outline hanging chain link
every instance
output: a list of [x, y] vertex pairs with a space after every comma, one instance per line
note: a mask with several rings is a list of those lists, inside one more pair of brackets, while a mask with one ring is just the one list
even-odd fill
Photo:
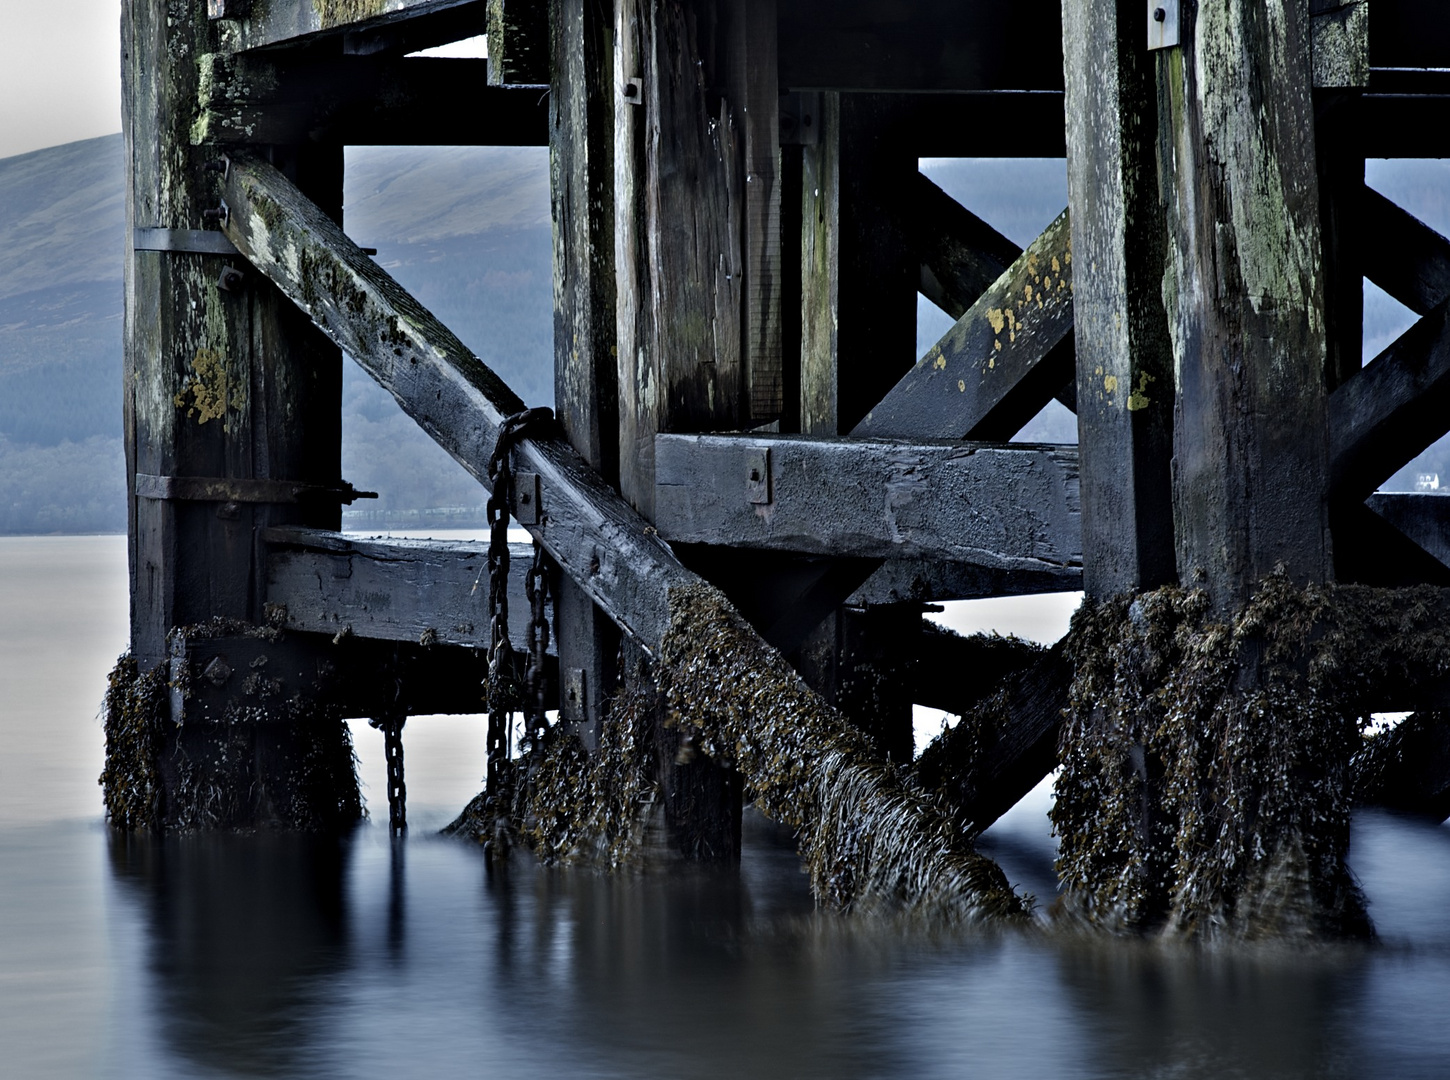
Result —
[[510, 416], [500, 424], [496, 444], [486, 466], [492, 489], [485, 508], [491, 535], [488, 552], [490, 639], [486, 700], [488, 718], [486, 794], [495, 825], [491, 851], [501, 855], [506, 848], [513, 789], [510, 738], [513, 714], [526, 705], [518, 678], [516, 657], [509, 638], [507, 585], [510, 563], [508, 541], [509, 503], [513, 485], [511, 463], [513, 444], [529, 428], [552, 420], [552, 409], [532, 408]]
[[543, 546], [535, 539], [532, 564], [525, 579], [525, 592], [530, 605], [530, 619], [527, 635], [529, 661], [526, 680], [528, 695], [526, 716], [531, 748], [536, 750], [542, 747], [547, 730], [545, 665], [551, 634], [546, 608], [550, 592], [548, 567]]

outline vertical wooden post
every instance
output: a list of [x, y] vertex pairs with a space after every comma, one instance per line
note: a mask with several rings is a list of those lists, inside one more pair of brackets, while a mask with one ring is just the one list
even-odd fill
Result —
[[[812, 125], [817, 133], [802, 147], [800, 253], [801, 291], [800, 430], [806, 434], [832, 435], [848, 433], [914, 363], [916, 295], [919, 259], [898, 223], [917, 171], [916, 159], [891, 136], [896, 105], [889, 97], [825, 92]], [[907, 763], [914, 754], [911, 704], [906, 673], [920, 629], [920, 608], [905, 604], [901, 610], [837, 610], [811, 633], [796, 662], [806, 681], [868, 733], [884, 756]]]
[[1081, 463], [1084, 587], [1089, 596], [1105, 597], [1169, 584], [1176, 578], [1170, 488], [1173, 403], [1172, 350], [1162, 298], [1166, 233], [1156, 178], [1157, 112], [1153, 59], [1146, 49], [1145, 10], [1139, 0], [1086, 4], [1065, 0], [1063, 30], [1077, 374], [1077, 410]]
[[[204, 1], [126, 0], [122, 13], [124, 125], [128, 167], [124, 398], [129, 504], [132, 651], [142, 671], [185, 662], [187, 645], [177, 638], [175, 656], [167, 638], [174, 628], [222, 618], [263, 622], [260, 529], [285, 523], [336, 529], [340, 520], [337, 502], [289, 505], [201, 502], [138, 496], [136, 476], [282, 479], [336, 485], [340, 467], [341, 356], [276, 289], [249, 270], [243, 259], [186, 251], [192, 232], [217, 228], [219, 154], [189, 138], [199, 110], [200, 58], [218, 47]], [[304, 752], [307, 738], [345, 752], [346, 732], [333, 718], [318, 716], [316, 724], [259, 723], [246, 737], [255, 743], [254, 773], [259, 791], [275, 778], [260, 775], [269, 765]], [[275, 148], [272, 159], [329, 212], [341, 217], [342, 147]], [[210, 768], [202, 759], [208, 737], [219, 747], [235, 735], [219, 727], [214, 735], [188, 733], [188, 755], [198, 769]], [[228, 824], [266, 824], [277, 807], [252, 803]], [[323, 820], [335, 818], [336, 803], [312, 807]], [[225, 266], [241, 272], [224, 287], [220, 279]], [[287, 820], [301, 821], [310, 811], [293, 807]], [[301, 796], [328, 801], [332, 792]]]
[[[554, 250], [555, 411], [570, 442], [608, 481], [617, 482], [619, 474], [619, 402], [616, 339], [614, 248], [614, 152], [613, 13], [607, 0], [552, 0], [550, 18], [552, 61], [550, 157]], [[617, 682], [618, 631], [571, 578], [560, 573], [555, 584], [555, 622], [560, 668], [560, 708], [564, 721], [577, 726], [591, 745], [601, 713]]]
[[[621, 493], [648, 518], [654, 516], [654, 437], [657, 432], [738, 429], [750, 414], [747, 402], [746, 169], [745, 105], [730, 98], [728, 69], [741, 55], [740, 37], [751, 25], [745, 0], [615, 0], [615, 237]], [[675, 846], [689, 856], [733, 860], [739, 853], [740, 787], [738, 777], [708, 761], [675, 754], [676, 732], [662, 730], [658, 742], [666, 816]], [[774, 161], [774, 124], [758, 127], [760, 160]]]
[[1178, 571], [1183, 581], [1204, 583], [1217, 610], [1228, 612], [1245, 602], [1253, 585], [1281, 565], [1295, 582], [1326, 581], [1331, 573], [1327, 511], [1326, 332], [1307, 0], [1270, 0], [1262, 4], [1185, 4], [1184, 47], [1166, 50], [1162, 60], [1161, 174], [1168, 203], [1170, 266], [1164, 289], [1177, 371], [1174, 450], [1174, 502]]

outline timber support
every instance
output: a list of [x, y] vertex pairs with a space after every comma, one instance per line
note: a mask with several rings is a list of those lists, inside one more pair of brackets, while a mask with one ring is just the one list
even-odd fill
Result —
[[[1409, 746], [1425, 748], [1408, 802], [1433, 814], [1445, 804], [1443, 725], [1450, 520], [1433, 498], [1377, 490], [1450, 426], [1450, 242], [1365, 184], [1364, 157], [1448, 153], [1450, 41], [1424, 35], [1416, 1], [1309, 0], [1183, 5], [1170, 35], [1134, 1], [871, 0], [267, 0], [128, 0], [123, 4], [129, 225], [125, 358], [133, 645], [107, 697], [107, 810], [117, 825], [158, 828], [343, 828], [361, 813], [343, 716], [369, 716], [384, 735], [391, 831], [406, 829], [402, 731], [411, 714], [489, 711], [490, 785], [455, 827], [504, 851], [524, 844], [546, 860], [624, 865], [654, 854], [727, 864], [739, 858], [744, 798], [796, 829], [817, 896], [846, 909], [917, 908], [952, 918], [1021, 918], [1024, 906], [970, 842], [1056, 765], [1065, 913], [1099, 926], [1203, 936], [1364, 934], [1369, 924], [1345, 865], [1352, 799], [1387, 799]], [[343, 147], [358, 144], [548, 146], [553, 228], [554, 415], [521, 398], [341, 229]], [[490, 493], [491, 542], [377, 541], [341, 533], [339, 505], [362, 494], [339, 476], [341, 354], [346, 353]], [[918, 171], [922, 157], [1066, 157], [1069, 206], [1022, 248]], [[1070, 636], [1051, 649], [945, 634], [921, 617], [931, 602], [1081, 589], [1087, 597]], [[1397, 342], [1362, 363], [1363, 277], [1420, 317]], [[1077, 413], [1076, 446], [1011, 442], [1054, 398]], [[1360, 747], [1360, 718], [1403, 702], [1425, 710], [1398, 735]], [[920, 756], [914, 753], [912, 706], [944, 707], [964, 718]], [[913, 347], [919, 296], [955, 320], [923, 357]], [[486, 34], [487, 60], [413, 54]], [[510, 518], [534, 537], [538, 554], [504, 542]]]

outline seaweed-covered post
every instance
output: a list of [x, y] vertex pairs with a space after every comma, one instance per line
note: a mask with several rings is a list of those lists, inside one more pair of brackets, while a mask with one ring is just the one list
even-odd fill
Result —
[[[1141, 4], [1064, 0], [1069, 97], [1071, 166], [1079, 325], [1079, 381], [1125, 414], [1150, 413], [1172, 393], [1172, 532], [1177, 576], [1184, 587], [1108, 602], [1106, 597], [1165, 583], [1172, 574], [1132, 551], [1116, 551], [1092, 525], [1094, 492], [1142, 476], [1132, 415], [1116, 420], [1126, 454], [1107, 481], [1091, 440], [1114, 427], [1088, 399], [1083, 416], [1085, 557], [1091, 598], [1075, 629], [1076, 676], [1055, 820], [1063, 838], [1061, 868], [1072, 908], [1102, 925], [1203, 934], [1338, 934], [1364, 928], [1363, 909], [1343, 865], [1348, 843], [1348, 762], [1354, 723], [1307, 688], [1305, 653], [1294, 642], [1294, 589], [1331, 580], [1327, 495], [1326, 331], [1307, 0], [1167, 5], [1157, 29], [1170, 35], [1150, 56], [1150, 27]], [[1114, 283], [1133, 251], [1166, 253], [1159, 317], [1149, 281]], [[1129, 494], [1124, 520], [1141, 524], [1161, 497], [1162, 484]], [[1154, 166], [1145, 152], [1155, 136], [1166, 235], [1145, 188]], [[1153, 368], [1165, 316], [1175, 379]], [[1148, 111], [1142, 83], [1148, 62], [1156, 69], [1157, 116]], [[1091, 299], [1116, 290], [1120, 306], [1109, 321]], [[1270, 578], [1284, 607], [1249, 602]], [[1092, 201], [1116, 185], [1116, 201], [1104, 210]]]
[[[131, 595], [131, 659], [118, 667], [108, 702], [106, 804], [113, 822], [127, 827], [252, 826], [332, 826], [357, 817], [358, 799], [347, 734], [337, 714], [271, 696], [280, 669], [316, 669], [322, 658], [263, 629], [260, 530], [268, 525], [338, 526], [341, 356], [288, 300], [249, 269], [218, 230], [227, 214], [218, 194], [225, 165], [216, 149], [194, 141], [221, 47], [221, 27], [201, 0], [127, 0], [122, 9], [124, 123], [128, 168], [124, 410], [128, 474]], [[326, 144], [271, 148], [272, 160], [337, 216], [341, 213], [342, 147]], [[193, 678], [236, 698], [225, 720], [206, 722], [188, 712], [188, 688]], [[205, 670], [192, 670], [193, 645], [205, 640], [211, 655]], [[218, 635], [236, 635], [236, 649], [215, 651]], [[284, 505], [299, 489], [315, 494]]]

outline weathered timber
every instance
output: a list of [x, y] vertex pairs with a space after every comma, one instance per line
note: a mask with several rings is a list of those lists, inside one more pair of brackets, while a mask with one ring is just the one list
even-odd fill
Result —
[[[555, 412], [567, 440], [608, 483], [618, 481], [619, 464], [614, 253], [614, 94], [593, 92], [599, 87], [613, 87], [612, 9], [604, 0], [554, 0], [550, 21], [553, 68], [549, 98], [551, 187], [553, 225], [554, 363]], [[612, 696], [617, 680], [618, 630], [568, 575], [559, 575], [555, 597], [555, 636], [563, 677], [560, 714], [592, 745], [605, 702]]]
[[737, 110], [741, 129], [740, 162], [743, 178], [744, 219], [742, 233], [744, 279], [742, 345], [744, 356], [744, 421], [750, 428], [783, 421], [784, 361], [782, 351], [782, 275], [779, 104], [777, 41], [777, 0], [738, 0], [721, 4], [721, 80], [727, 96]]
[[[154, 244], [129, 248], [125, 264], [124, 419], [128, 482], [131, 652], [112, 678], [114, 699], [130, 698], [132, 720], [146, 716], [145, 689], [162, 679], [175, 629], [226, 619], [252, 624], [262, 621], [261, 554], [254, 532], [275, 523], [337, 528], [338, 498], [251, 502], [144, 497], [151, 477], [159, 478], [159, 494], [193, 494], [217, 481], [241, 494], [266, 494], [277, 480], [312, 491], [339, 487], [341, 354], [268, 282], [244, 280], [240, 289], [219, 288], [221, 271], [239, 259]], [[126, 742], [124, 717], [108, 717], [107, 808], [117, 826], [137, 825], [110, 794], [150, 774], [161, 809], [148, 826], [335, 828], [352, 823], [360, 811], [347, 734], [331, 704], [309, 701], [266, 714], [255, 732], [159, 723]], [[182, 238], [208, 224], [205, 212], [218, 206], [214, 176], [204, 168], [212, 154], [190, 144], [205, 78], [195, 58], [218, 50], [218, 25], [207, 19], [205, 5], [129, 0], [121, 8], [123, 116], [127, 163], [127, 235], [131, 242], [159, 235]], [[342, 146], [310, 144], [272, 146], [272, 159], [321, 205], [319, 219], [341, 219]], [[325, 639], [296, 642], [296, 656], [316, 668]]]
[[[802, 433], [835, 436], [853, 430], [916, 360], [914, 327], [920, 266], [908, 222], [898, 215], [881, 213], [878, 209], [910, 200], [918, 174], [916, 155], [905, 143], [896, 123], [912, 106], [894, 95], [826, 95], [819, 145], [807, 149], [819, 162], [803, 193], [803, 244], [809, 256], [802, 254], [803, 296], [811, 309], [802, 317], [811, 334], [802, 340]], [[887, 431], [878, 434], [915, 437], [915, 426], [909, 432]], [[821, 284], [816, 275], [833, 274], [835, 282]]]
[[[288, 523], [335, 529], [339, 520], [338, 499], [292, 500], [295, 490], [339, 488], [341, 354], [269, 283], [251, 280], [241, 291], [225, 292], [216, 285], [222, 268], [239, 260], [150, 243], [130, 250], [126, 263], [125, 386], [124, 406], [130, 501], [132, 649], [144, 672], [161, 659], [170, 628], [220, 616], [261, 622], [255, 528]], [[211, 154], [190, 144], [203, 75], [193, 57], [215, 51], [215, 28], [200, 11], [178, 20], [165, 4], [136, 0], [126, 6], [123, 24], [128, 181], [128, 238], [187, 235], [205, 224], [203, 212], [218, 205], [213, 175], [203, 169]], [[275, 147], [275, 158], [335, 217], [341, 214], [341, 146]], [[210, 479], [230, 488], [266, 491], [285, 481], [274, 502], [147, 498], [146, 494], [196, 494]], [[137, 476], [162, 478], [160, 491], [150, 488]]]
[[1364, 252], [1366, 237], [1373, 235], [1364, 229], [1365, 161], [1353, 115], [1361, 96], [1358, 88], [1315, 93], [1316, 152], [1324, 249], [1322, 263], [1325, 280], [1326, 356], [1326, 382], [1330, 392], [1357, 373], [1363, 364]]
[[863, 558], [935, 558], [1003, 569], [1036, 570], [1080, 565], [1077, 454], [1071, 446], [1005, 446], [944, 441], [920, 444], [859, 438], [834, 440], [794, 437], [661, 435], [657, 439], [656, 525], [669, 540]]
[[918, 173], [913, 184], [908, 211], [911, 216], [913, 240], [921, 263], [918, 291], [954, 319], [960, 319], [968, 310], [1023, 253], [1018, 246], [943, 191], [924, 174]]
[[[399, 401], [404, 410], [472, 475], [487, 484], [487, 465], [502, 419], [522, 409], [522, 402], [445, 327], [415, 301], [273, 168], [256, 160], [234, 159], [224, 188], [231, 213], [226, 232], [244, 255]], [[514, 453], [514, 476], [530, 471], [540, 476], [540, 521], [527, 527], [559, 564], [609, 616], [648, 651], [655, 649], [668, 622], [666, 593], [671, 586], [695, 581], [647, 525], [573, 450], [555, 436], [522, 439]]]
[[1366, 186], [1359, 204], [1364, 234], [1374, 242], [1365, 246], [1365, 276], [1416, 314], [1426, 315], [1450, 296], [1450, 241], [1378, 192]]
[[943, 0], [910, 0], [892, 5], [888, 15], [871, 0], [779, 0], [780, 84], [793, 89], [892, 91], [944, 91], [1061, 89], [1060, 8], [1056, 0], [1030, 0], [1013, 4]]
[[[192, 143], [262, 145], [320, 140], [351, 145], [442, 145], [541, 146], [549, 143], [548, 100], [536, 89], [484, 86], [490, 62], [482, 59], [408, 58], [361, 56], [323, 57], [283, 53], [239, 56], [214, 53], [202, 57], [201, 113], [191, 129]], [[454, 103], [467, 98], [469, 109], [455, 110]]]
[[1353, 760], [1355, 801], [1361, 805], [1378, 806], [1440, 823], [1450, 817], [1450, 714], [1440, 710], [1414, 713], [1394, 727], [1371, 738]]
[[1407, 93], [1373, 92], [1373, 86], [1380, 73], [1376, 71], [1371, 76], [1371, 91], [1363, 95], [1354, 121], [1365, 157], [1397, 159], [1450, 156], [1450, 97], [1443, 93]]
[[1029, 668], [1042, 654], [1042, 648], [1017, 638], [991, 634], [962, 635], [924, 618], [918, 645], [918, 662], [911, 675], [913, 700], [919, 704], [959, 716], [966, 714], [995, 691], [1002, 681]]
[[342, 51], [360, 53], [415, 51], [484, 33], [487, 28], [487, 0], [254, 0], [242, 16], [220, 21], [220, 40], [229, 52], [269, 48], [296, 48], [340, 43]]
[[945, 336], [879, 401], [853, 430], [853, 436], [869, 437], [912, 431], [914, 437], [1007, 440], [1042, 407], [1072, 374], [1073, 285], [1068, 216], [1065, 212], [975, 301]]
[[1060, 567], [1038, 570], [1004, 570], [936, 560], [892, 560], [881, 563], [843, 602], [853, 605], [889, 604], [1080, 591], [1083, 587], [1081, 567]]
[[1348, 498], [1331, 502], [1330, 511], [1336, 579], [1342, 582], [1367, 585], [1383, 588], [1400, 588], [1424, 584], [1450, 587], [1450, 568], [1388, 518], [1375, 512], [1366, 505]]
[[1373, 68], [1435, 68], [1444, 66], [1446, 56], [1450, 54], [1450, 26], [1444, 18], [1444, 7], [1435, 0], [1394, 0], [1373, 4], [1370, 40], [1370, 62]]
[[705, 12], [661, 0], [624, 0], [616, 9], [614, 72], [616, 85], [615, 162], [617, 311], [620, 408], [620, 491], [645, 517], [651, 517], [654, 492], [653, 442], [656, 431], [739, 428], [744, 402], [742, 331], [744, 260], [739, 224], [744, 213], [740, 120], [731, 103], [708, 93], [706, 61], [715, 58], [711, 32], [713, 19], [692, 17]]
[[551, 68], [550, 19], [550, 0], [488, 0], [488, 84], [494, 86], [549, 84]]
[[1064, 5], [1064, 48], [1068, 111], [1068, 170], [1072, 250], [1076, 266], [1072, 304], [1076, 349], [1076, 407], [1082, 471], [1084, 586], [1094, 597], [1152, 588], [1175, 580], [1170, 474], [1172, 455], [1173, 364], [1162, 297], [1166, 226], [1160, 204], [1155, 163], [1156, 91], [1153, 62], [1142, 47], [1143, 5], [1132, 0]]
[[1363, 87], [1368, 83], [1370, 74], [1369, 23], [1369, 3], [1365, 0], [1327, 0], [1311, 4], [1312, 16], [1310, 26], [1312, 58], [1312, 79], [1315, 89]]
[[1330, 478], [1333, 492], [1354, 502], [1363, 499], [1447, 430], [1446, 411], [1450, 403], [1450, 299], [1426, 315], [1359, 372], [1334, 391], [1329, 401]]
[[954, 819], [966, 834], [974, 837], [991, 825], [1041, 781], [1058, 764], [1058, 745], [1073, 672], [1061, 645], [1036, 654], [1031, 661], [993, 680], [994, 671], [983, 672], [983, 681], [993, 689], [991, 695], [966, 713], [960, 722], [924, 751], [915, 769], [916, 780], [925, 789], [937, 793], [950, 808]]
[[1206, 5], [1186, 12], [1185, 48], [1160, 54], [1159, 166], [1169, 222], [1169, 273], [1164, 295], [1177, 373], [1173, 438], [1175, 543], [1180, 580], [1202, 580], [1215, 604], [1230, 612], [1247, 601], [1251, 587], [1282, 564], [1295, 582], [1325, 581], [1330, 573], [1327, 491], [1324, 289], [1311, 89], [1308, 14], [1295, 0], [1273, 0], [1253, 7]]
[[[428, 644], [448, 644], [487, 648], [489, 637], [488, 610], [487, 543], [476, 541], [398, 540], [367, 539], [321, 530], [280, 527], [265, 530], [261, 537], [268, 546], [265, 589], [267, 613], [271, 624], [292, 630]], [[524, 589], [524, 569], [532, 562], [532, 546], [510, 543], [511, 567], [508, 584], [511, 641], [517, 650], [526, 649], [529, 608]]]
[[1378, 492], [1366, 499], [1366, 506], [1427, 552], [1450, 567], [1450, 497], [1434, 493], [1400, 493]]

